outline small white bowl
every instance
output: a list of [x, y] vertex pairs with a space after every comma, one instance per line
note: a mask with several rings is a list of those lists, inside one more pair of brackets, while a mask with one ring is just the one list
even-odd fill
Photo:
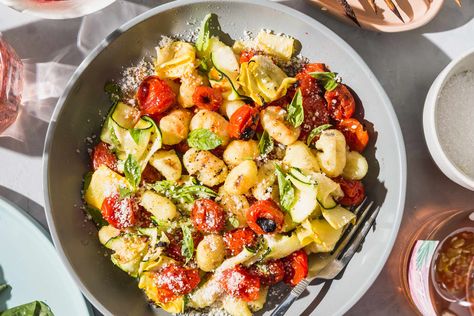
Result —
[[18, 11], [47, 19], [67, 19], [79, 17], [89, 14], [102, 9], [111, 4], [117, 0], [69, 0], [57, 1], [43, 2], [32, 0], [0, 0], [0, 3], [8, 6]]
[[474, 71], [474, 49], [450, 62], [443, 71], [438, 76], [433, 83], [427, 95], [425, 102], [423, 114], [423, 126], [425, 139], [431, 155], [433, 159], [443, 173], [450, 179], [456, 183], [470, 190], [474, 191], [474, 179], [469, 177], [458, 168], [447, 156], [442, 147], [439, 140], [436, 123], [436, 110], [439, 95], [446, 82], [454, 75], [461, 73], [468, 70]]

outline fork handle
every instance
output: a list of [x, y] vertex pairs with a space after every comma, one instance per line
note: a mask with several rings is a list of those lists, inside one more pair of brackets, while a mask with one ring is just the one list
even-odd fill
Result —
[[298, 299], [299, 297], [307, 287], [309, 283], [308, 279], [304, 279], [298, 284], [295, 287], [285, 298], [281, 304], [272, 312], [270, 316], [284, 316], [287, 311], [294, 302], [294, 301]]

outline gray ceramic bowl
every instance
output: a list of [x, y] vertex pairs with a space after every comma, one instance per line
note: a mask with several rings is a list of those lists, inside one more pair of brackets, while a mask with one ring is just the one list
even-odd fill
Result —
[[[117, 78], [123, 66], [132, 64], [147, 53], [152, 53], [162, 35], [174, 35], [196, 27], [187, 22], [199, 22], [209, 11], [217, 14], [223, 30], [235, 38], [241, 37], [244, 30], [256, 32], [263, 28], [286, 33], [300, 40], [303, 45], [302, 53], [314, 61], [323, 61], [340, 74], [348, 85], [356, 92], [365, 109], [365, 118], [372, 129], [372, 141], [366, 153], [371, 168], [366, 182], [368, 194], [381, 208], [375, 231], [369, 234], [362, 249], [353, 259], [340, 279], [332, 282], [324, 294], [316, 296], [322, 285], [315, 285], [290, 309], [290, 316], [313, 311], [319, 315], [341, 315], [351, 307], [371, 285], [381, 270], [392, 248], [402, 216], [406, 189], [406, 164], [405, 151], [400, 128], [390, 102], [378, 81], [356, 52], [335, 34], [324, 26], [312, 19], [285, 6], [265, 1], [237, 1], [177, 1], [153, 9], [127, 23], [112, 34], [92, 52], [78, 68], [57, 106], [48, 131], [44, 157], [44, 180], [47, 217], [53, 240], [66, 266], [88, 299], [104, 314], [125, 315], [163, 315], [163, 311], [152, 311], [148, 306], [135, 281], [113, 266], [97, 239], [93, 225], [87, 222], [79, 208], [81, 204], [81, 178], [88, 170], [88, 159], [86, 137], [99, 133], [103, 117], [110, 105], [103, 91], [104, 83], [113, 78]], [[278, 304], [278, 299], [272, 298], [267, 306]]]

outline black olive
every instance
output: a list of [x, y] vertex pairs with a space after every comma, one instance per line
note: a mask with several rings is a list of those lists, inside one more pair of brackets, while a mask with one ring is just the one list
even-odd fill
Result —
[[168, 245], [168, 243], [164, 241], [160, 241], [155, 245], [158, 247], [167, 247]]
[[271, 233], [275, 231], [276, 229], [276, 224], [273, 220], [265, 218], [258, 218], [256, 221], [257, 225], [265, 232], [267, 233]]

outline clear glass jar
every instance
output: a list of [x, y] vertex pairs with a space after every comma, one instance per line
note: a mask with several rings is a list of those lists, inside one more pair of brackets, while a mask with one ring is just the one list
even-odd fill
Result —
[[11, 46], [5, 41], [0, 32], [0, 134], [4, 132], [17, 118], [19, 111], [23, 87], [23, 64]]
[[424, 223], [412, 237], [411, 241], [404, 254], [401, 269], [403, 289], [413, 308], [420, 314], [426, 316], [474, 316], [474, 210], [467, 211], [452, 211], [442, 212], [432, 217]]

